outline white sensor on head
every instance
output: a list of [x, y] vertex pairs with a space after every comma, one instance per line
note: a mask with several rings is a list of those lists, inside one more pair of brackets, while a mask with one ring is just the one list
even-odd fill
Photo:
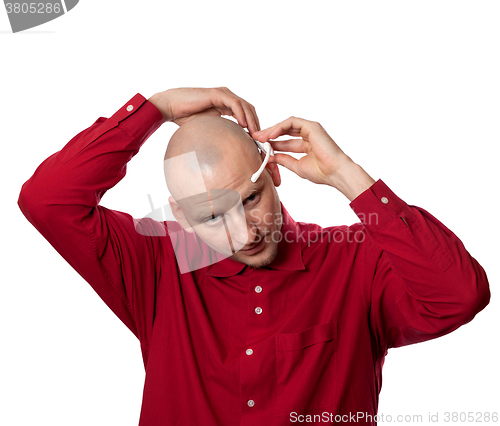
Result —
[[274, 151], [269, 142], [266, 142], [262, 143], [254, 139], [254, 141], [260, 150], [264, 151], [266, 154], [265, 158], [263, 162], [257, 172], [252, 175], [251, 180], [254, 184], [257, 181], [264, 169], [269, 160], [270, 155], [274, 156]]

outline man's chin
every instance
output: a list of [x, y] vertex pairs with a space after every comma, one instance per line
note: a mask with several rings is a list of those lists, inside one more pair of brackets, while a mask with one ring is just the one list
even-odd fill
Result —
[[231, 259], [244, 264], [251, 267], [256, 269], [264, 267], [270, 264], [275, 258], [277, 254], [277, 244], [271, 245], [268, 244], [263, 250], [253, 255], [247, 255], [241, 251], [234, 254]]

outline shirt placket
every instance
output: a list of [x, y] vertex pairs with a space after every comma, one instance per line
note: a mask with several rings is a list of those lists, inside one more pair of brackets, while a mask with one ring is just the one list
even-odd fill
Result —
[[274, 340], [265, 337], [266, 332], [269, 328], [270, 312], [269, 293], [265, 278], [265, 272], [249, 268], [249, 272], [246, 276], [248, 288], [248, 302], [247, 306], [248, 324], [248, 331], [245, 349], [241, 355], [240, 362], [242, 425], [251, 424], [252, 419], [263, 416], [270, 408], [272, 398], [270, 382], [275, 378], [271, 376], [274, 370]]

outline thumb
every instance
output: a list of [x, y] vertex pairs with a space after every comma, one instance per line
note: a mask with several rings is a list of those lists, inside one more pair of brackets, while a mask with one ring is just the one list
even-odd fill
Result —
[[279, 153], [275, 153], [275, 155], [270, 157], [269, 162], [272, 163], [276, 163], [280, 165], [285, 167], [296, 174], [300, 176], [297, 169], [298, 161], [298, 160], [291, 156], [287, 154]]

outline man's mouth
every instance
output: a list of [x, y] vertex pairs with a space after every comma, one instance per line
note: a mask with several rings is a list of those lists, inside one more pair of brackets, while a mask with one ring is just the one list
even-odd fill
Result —
[[247, 255], [251, 255], [255, 254], [259, 252], [264, 248], [265, 244], [265, 238], [262, 238], [259, 243], [248, 249], [242, 250], [240, 250], [240, 251]]

